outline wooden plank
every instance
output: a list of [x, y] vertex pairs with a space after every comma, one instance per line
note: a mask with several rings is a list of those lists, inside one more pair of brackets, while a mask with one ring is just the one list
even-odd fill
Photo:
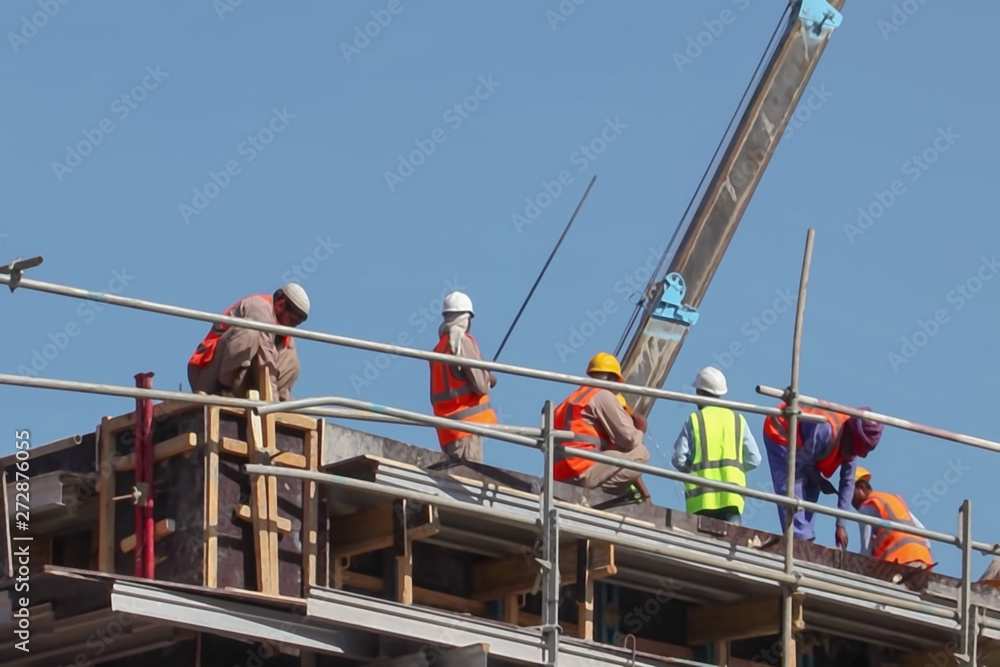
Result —
[[[196, 433], [191, 432], [179, 435], [154, 445], [154, 463], [178, 455], [183, 454], [196, 449], [198, 442], [198, 437]], [[134, 470], [135, 466], [135, 453], [130, 453], [116, 460], [115, 465], [118, 472]]]
[[[932, 665], [936, 667], [956, 667], [960, 666], [954, 653], [959, 649], [954, 645], [940, 645], [932, 648], [904, 654], [899, 658], [898, 667], [926, 667]], [[980, 665], [987, 664], [982, 661], [985, 656], [979, 654]]]
[[410, 540], [408, 535], [407, 514], [407, 508], [408, 502], [404, 499], [395, 499], [392, 504], [392, 510], [393, 524], [392, 528], [393, 544], [395, 585], [396, 601], [402, 604], [413, 605], [413, 557]]
[[[317, 424], [319, 420], [317, 418], [295, 413], [274, 413], [275, 422], [280, 426], [293, 429], [307, 431], [315, 430], [318, 428]], [[245, 411], [239, 408], [225, 406], [221, 408], [222, 413], [238, 416], [245, 416]]]
[[[347, 516], [331, 517], [330, 528], [330, 558], [344, 558], [393, 547], [393, 510], [391, 505], [381, 505], [366, 508]], [[410, 541], [429, 537], [440, 530], [436, 508], [424, 505], [419, 517], [413, 520], [408, 528]]]
[[504, 600], [504, 622], [513, 625], [518, 625], [520, 606], [520, 596], [516, 594], [512, 595], [508, 595]]
[[[308, 588], [316, 585], [318, 539], [318, 485], [315, 481], [303, 480], [303, 504], [302, 539], [304, 596], [307, 592]], [[323, 420], [318, 420], [318, 425], [316, 430], [307, 431], [305, 441], [306, 469], [312, 471], [318, 470], [324, 426]]]
[[112, 464], [114, 453], [114, 441], [111, 425], [112, 417], [104, 416], [97, 430], [98, 452], [97, 462], [99, 503], [99, 571], [111, 574], [115, 573], [114, 557], [115, 511], [114, 498], [116, 494], [116, 472]]
[[579, 639], [593, 640], [594, 620], [594, 581], [589, 575], [590, 559], [590, 540], [577, 540], [576, 585], [576, 596], [577, 602]]
[[[347, 574], [348, 558], [331, 558], [330, 588], [341, 590], [344, 588], [345, 574]], [[381, 580], [379, 580], [379, 586], [381, 586]]]
[[205, 543], [204, 586], [212, 588], [218, 587], [218, 540], [219, 478], [220, 412], [216, 406], [209, 406], [206, 411], [208, 416], [205, 467], [206, 486], [205, 493]]
[[[265, 594], [273, 594], [273, 588], [271, 579], [269, 531], [267, 521], [268, 514], [267, 483], [264, 475], [251, 475], [251, 484], [252, 498], [251, 502], [257, 576], [257, 590]], [[260, 416], [248, 409], [247, 414], [247, 434], [251, 463], [265, 464], [267, 457], [263, 441], [263, 430]], [[259, 400], [259, 394], [255, 389], [248, 392], [250, 400]]]
[[[201, 404], [170, 400], [154, 404], [154, 422], [159, 422], [166, 417], [202, 408]], [[116, 434], [120, 431], [133, 428], [135, 424], [135, 412], [130, 413], [112, 418], [107, 418], [107, 427], [111, 434]]]
[[[158, 521], [154, 526], [154, 542], [158, 541], [174, 533], [176, 528], [175, 520], [169, 518]], [[136, 535], [132, 534], [121, 540], [120, 546], [122, 553], [128, 553], [135, 549], [136, 543]]]
[[[267, 518], [270, 577], [274, 588], [271, 592], [280, 593], [279, 559], [278, 550], [278, 532], [275, 527], [280, 519], [278, 512], [278, 478], [270, 474], [267, 478]], [[263, 445], [270, 461], [278, 454], [275, 415], [270, 414], [263, 416], [263, 430], [264, 440]], [[260, 387], [260, 397], [267, 402], [274, 402], [269, 370], [258, 355], [257, 359], [258, 373], [257, 377]]]
[[[479, 564], [473, 567], [473, 598], [479, 600], [493, 600], [502, 599], [511, 594], [524, 594], [530, 592], [534, 587], [540, 566], [520, 553]], [[594, 580], [612, 576], [618, 571], [615, 562], [613, 545], [606, 543], [592, 542], [590, 548], [590, 577]], [[562, 585], [571, 585], [577, 582], [577, 545], [574, 543], [562, 546], [560, 553], [560, 573]]]
[[[306, 457], [302, 455], [289, 452], [285, 452], [279, 451], [271, 460], [272, 464], [301, 469], [307, 469]], [[246, 442], [238, 439], [226, 437], [221, 440], [221, 449], [224, 453], [235, 456], [248, 457], [248, 446]]]
[[[687, 613], [687, 645], [712, 644], [719, 641], [731, 641], [769, 636], [780, 634], [782, 622], [782, 597], [747, 600], [731, 603], [690, 608]], [[793, 595], [793, 632], [804, 631], [803, 604], [804, 594], [797, 593]]]
[[[485, 617], [487, 613], [487, 606], [484, 602], [466, 599], [449, 594], [418, 587], [413, 587], [413, 600], [415, 604], [458, 613], [466, 613], [481, 617]], [[343, 574], [343, 587], [351, 588], [372, 593], [381, 593], [385, 587], [382, 578], [346, 571]]]
[[[278, 516], [276, 521], [269, 516], [268, 521], [276, 524], [275, 529], [281, 533], [289, 533], [292, 528], [291, 521], [284, 517]], [[252, 523], [253, 518], [251, 509], [249, 505], [239, 505], [236, 510], [236, 516], [240, 519]]]

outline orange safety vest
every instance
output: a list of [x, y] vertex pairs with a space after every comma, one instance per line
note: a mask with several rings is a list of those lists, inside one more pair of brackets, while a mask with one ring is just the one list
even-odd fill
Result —
[[[840, 413], [802, 406], [801, 412], [819, 415], [825, 418], [832, 431], [832, 438], [827, 450], [815, 465], [822, 476], [829, 479], [840, 468], [844, 461], [841, 451], [840, 442], [845, 424], [852, 417]], [[764, 419], [764, 436], [783, 446], [787, 446], [788, 440], [787, 422], [784, 416], [770, 416]], [[802, 449], [804, 442], [800, 435], [797, 440], [797, 450]], [[781, 403], [778, 409], [783, 409], [787, 404]]]
[[[924, 563], [929, 567], [934, 565], [928, 540], [922, 537], [886, 528], [873, 527], [871, 556], [887, 561], [903, 564], [918, 562]], [[906, 504], [898, 495], [872, 491], [862, 506], [873, 505], [882, 519], [916, 527]]]
[[[489, 396], [477, 394], [472, 384], [460, 374], [456, 373], [455, 366], [435, 361], [430, 361], [430, 397], [434, 416], [480, 424], [497, 424], [498, 420], [490, 402]], [[474, 434], [455, 430], [438, 428], [437, 432], [440, 445], [442, 448], [460, 439]], [[437, 353], [450, 353], [449, 343], [450, 337], [444, 334], [433, 351]], [[471, 335], [465, 334], [472, 342], [478, 351], [478, 344]]]
[[[216, 323], [198, 346], [189, 360], [189, 364], [199, 367], [205, 367], [212, 361], [219, 339], [229, 329], [229, 325]], [[259, 298], [265, 300], [268, 305], [272, 305], [272, 295], [254, 294], [247, 298]], [[227, 308], [222, 315], [231, 316], [235, 309], [244, 299]], [[284, 347], [292, 347], [292, 337], [281, 336]]]
[[[569, 430], [577, 436], [572, 442], [564, 442], [563, 445], [568, 448], [578, 448], [586, 450], [607, 450], [613, 448], [610, 437], [600, 428], [583, 417], [583, 411], [602, 389], [583, 386], [576, 390], [554, 410], [554, 422], [558, 430]], [[568, 457], [555, 462], [553, 478], [557, 481], [562, 481], [576, 479], [596, 463], [594, 461], [578, 457]]]

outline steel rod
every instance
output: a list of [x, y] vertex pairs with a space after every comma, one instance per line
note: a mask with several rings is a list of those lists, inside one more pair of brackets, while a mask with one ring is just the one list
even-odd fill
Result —
[[[483, 369], [531, 378], [568, 384], [598, 387], [614, 391], [701, 405], [710, 405], [757, 414], [782, 414], [776, 408], [700, 396], [678, 392], [594, 379], [587, 376], [577, 376], [482, 360], [468, 358], [342, 336], [259, 322], [143, 300], [22, 278], [17, 287], [140, 310], [212, 323], [217, 323], [313, 341], [423, 360]], [[9, 276], [0, 275], [0, 285], [11, 283]], [[818, 416], [810, 421], [822, 421]]]
[[[913, 602], [871, 592], [859, 587], [835, 584], [797, 574], [789, 578], [780, 568], [771, 568], [740, 563], [727, 557], [691, 553], [669, 545], [649, 545], [641, 541], [618, 535], [609, 538], [606, 531], [575, 526], [561, 530], [569, 537], [613, 543], [626, 548], [759, 578], [779, 584], [794, 584], [805, 581], [812, 588], [830, 594], [953, 620], [957, 617], [956, 609], [939, 607], [925, 602]], [[531, 529], [536, 528], [538, 520], [503, 510], [486, 507], [440, 495], [319, 472], [271, 465], [246, 464], [242, 467], [245, 473], [304, 479], [393, 498], [405, 498], [471, 515], [480, 516], [491, 521]]]
[[554, 413], [551, 401], [546, 401], [543, 408], [542, 417], [544, 463], [542, 496], [540, 506], [540, 525], [545, 563], [542, 572], [543, 581], [542, 618], [543, 636], [547, 646], [547, 663], [552, 667], [558, 666], [559, 632], [559, 608], [561, 581], [560, 564], [560, 543], [558, 513], [554, 491], [555, 441], [552, 435], [554, 423]]
[[7, 483], [7, 469], [3, 466], [0, 478], [3, 488], [3, 502], [5, 529], [5, 541], [8, 577], [13, 580], [15, 573], [13, 558], [12, 536], [11, 521]]
[[959, 511], [959, 526], [961, 534], [962, 560], [961, 586], [958, 603], [962, 629], [959, 639], [959, 650], [956, 656], [961, 663], [970, 667], [974, 667], [975, 662], [974, 633], [970, 631], [973, 624], [973, 610], [971, 589], [972, 567], [972, 505], [970, 500], [966, 499], [962, 504]]
[[[1000, 452], [1000, 443], [972, 436], [945, 430], [874, 412], [862, 410], [837, 403], [803, 395], [799, 397], [802, 404], [877, 422], [905, 430], [983, 449], [995, 452]], [[781, 399], [785, 391], [765, 385], [757, 385], [756, 390], [758, 394]]]

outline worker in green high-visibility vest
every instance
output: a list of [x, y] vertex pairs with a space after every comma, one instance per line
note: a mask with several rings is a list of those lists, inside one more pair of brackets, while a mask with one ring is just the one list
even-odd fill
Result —
[[[743, 416], [729, 409], [712, 406], [700, 406], [686, 421], [676, 442], [672, 462], [676, 470], [710, 480], [723, 482], [746, 487], [746, 473], [758, 466], [762, 460], [758, 446]], [[685, 482], [686, 512], [740, 524], [745, 502], [743, 496], [732, 492], [713, 489]], [[718, 398], [728, 393], [726, 379], [721, 371], [713, 367], [707, 367], [698, 372], [694, 385], [697, 395]]]

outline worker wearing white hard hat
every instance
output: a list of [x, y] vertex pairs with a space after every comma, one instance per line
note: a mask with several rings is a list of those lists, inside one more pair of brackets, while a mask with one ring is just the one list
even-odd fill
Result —
[[[746, 487], [746, 473], [756, 468], [761, 463], [761, 455], [754, 437], [743, 416], [727, 408], [712, 406], [699, 406], [686, 420], [675, 443], [672, 462], [676, 470], [706, 479]], [[685, 483], [685, 498], [688, 513], [715, 518], [739, 524], [745, 503], [743, 496], [732, 492], [717, 490], [691, 483]], [[705, 367], [698, 372], [694, 385], [697, 395], [716, 398], [724, 396], [728, 391], [726, 379], [721, 371], [713, 367]]]
[[[496, 378], [488, 370], [430, 361], [430, 391], [433, 414], [439, 417], [479, 424], [497, 424], [498, 420], [490, 402], [490, 389], [496, 385]], [[469, 332], [474, 314], [473, 304], [469, 296], [456, 290], [445, 297], [442, 309], [443, 321], [438, 330], [439, 340], [433, 352], [474, 359], [483, 359], [478, 344]], [[451, 461], [481, 463], [483, 459], [482, 436], [454, 429], [438, 428], [437, 433], [440, 447]]]
[[[861, 535], [860, 552], [878, 559], [927, 569], [934, 565], [929, 542], [926, 538], [887, 528], [879, 527], [874, 529], [870, 524], [859, 523]], [[857, 466], [855, 472], [852, 505], [860, 514], [924, 529], [918, 518], [912, 514], [906, 502], [899, 495], [873, 490], [871, 483], [871, 473], [862, 466]]]
[[[282, 402], [291, 399], [291, 390], [298, 378], [300, 371], [299, 361], [292, 338], [223, 324], [215, 324], [195, 350], [188, 363], [188, 377], [193, 392], [242, 397], [251, 389], [259, 389], [254, 371], [256, 359], [269, 369], [272, 396]], [[310, 307], [309, 298], [303, 287], [295, 283], [287, 283], [272, 294], [254, 294], [241, 299], [222, 314], [269, 324], [296, 327], [308, 318]]]

